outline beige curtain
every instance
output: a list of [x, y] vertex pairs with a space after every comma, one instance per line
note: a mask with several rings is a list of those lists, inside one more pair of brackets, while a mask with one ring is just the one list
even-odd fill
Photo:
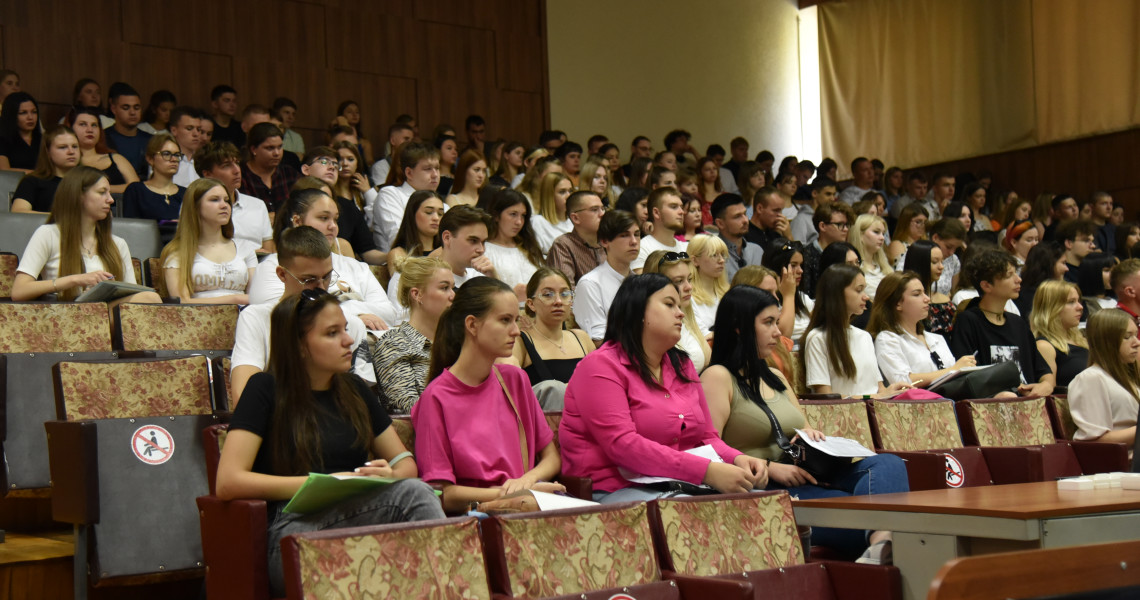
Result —
[[948, 161], [1136, 126], [1140, 119], [1140, 0], [856, 0], [819, 5], [821, 108], [824, 154], [837, 159], [843, 175], [851, 158], [862, 155], [880, 157], [886, 164], [907, 167]]

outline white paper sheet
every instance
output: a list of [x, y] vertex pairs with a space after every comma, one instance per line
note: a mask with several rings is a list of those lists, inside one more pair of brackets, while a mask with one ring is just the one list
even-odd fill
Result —
[[832, 436], [826, 436], [824, 441], [813, 441], [804, 431], [797, 429], [799, 436], [809, 445], [830, 455], [840, 457], [866, 457], [875, 456], [876, 453], [862, 445], [858, 442], [847, 438]]
[[[620, 473], [630, 482], [643, 485], [663, 482], [678, 481], [673, 478], [664, 477], [644, 476], [630, 472], [624, 469], [619, 469]], [[713, 462], [724, 462], [722, 460], [711, 445], [703, 445], [684, 452], [707, 459]]]
[[598, 505], [599, 503], [568, 496], [565, 496], [531, 490], [532, 493], [540, 509], [544, 511], [561, 509], [585, 507]]

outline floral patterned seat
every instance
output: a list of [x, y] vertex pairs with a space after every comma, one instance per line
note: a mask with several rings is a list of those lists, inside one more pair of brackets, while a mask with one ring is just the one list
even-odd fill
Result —
[[204, 415], [212, 412], [207, 359], [203, 355], [172, 359], [93, 362], [61, 362], [54, 367], [57, 393], [57, 411], [61, 420], [101, 419], [177, 415]]
[[19, 260], [17, 256], [12, 253], [4, 252], [0, 254], [0, 298], [10, 298], [13, 285]]
[[477, 520], [469, 517], [424, 522], [332, 530], [288, 536], [283, 542], [283, 557], [288, 597], [324, 600], [366, 598], [409, 598], [450, 600], [490, 598]]
[[842, 400], [800, 400], [800, 405], [809, 423], [815, 428], [829, 435], [844, 437], [854, 440], [869, 448], [873, 448], [874, 444], [865, 401], [858, 399], [844, 399]]
[[110, 322], [105, 303], [2, 303], [0, 307], [0, 353], [82, 352], [105, 352], [111, 350]]
[[153, 287], [158, 295], [162, 298], [171, 298], [166, 282], [159, 258], [148, 258], [146, 268], [148, 278], [151, 287]]
[[415, 432], [410, 417], [404, 416], [397, 416], [392, 418], [392, 422], [395, 429], [406, 449], [414, 453], [415, 449]]
[[967, 438], [973, 438], [979, 446], [1019, 446], [1051, 444], [1055, 441], [1044, 397], [1039, 398], [976, 400], [963, 401], [959, 405], [968, 408], [968, 421], [964, 419], [962, 424], [973, 431], [967, 433]]
[[237, 305], [122, 304], [115, 308], [118, 324], [115, 337], [117, 346], [124, 351], [152, 351], [170, 353], [193, 351], [220, 352], [229, 353], [233, 349], [238, 312]]
[[909, 400], [905, 401], [871, 400], [870, 405], [875, 417], [879, 440], [878, 447], [888, 451], [910, 451], [962, 447], [963, 443], [952, 400]]

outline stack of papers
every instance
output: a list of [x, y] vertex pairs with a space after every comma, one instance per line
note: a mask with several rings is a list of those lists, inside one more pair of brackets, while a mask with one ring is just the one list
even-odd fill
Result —
[[1140, 490], [1140, 473], [1113, 472], [1062, 479], [1057, 481], [1058, 490], [1081, 491], [1081, 490], [1116, 489]]

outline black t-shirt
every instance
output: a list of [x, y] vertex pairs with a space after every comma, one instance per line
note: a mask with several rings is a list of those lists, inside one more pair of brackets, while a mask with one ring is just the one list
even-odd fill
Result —
[[768, 245], [781, 235], [776, 230], [768, 229], [763, 229], [750, 222], [748, 231], [743, 237], [751, 243], [758, 244], [762, 250], [767, 250]]
[[[1087, 348], [1070, 344], [1068, 353], [1063, 352], [1054, 346], [1056, 352], [1055, 363], [1057, 368], [1056, 381], [1056, 386], [1068, 386], [1075, 377], [1089, 366], [1089, 352]], [[1038, 337], [1036, 341], [1049, 341], [1042, 337]]]
[[234, 144], [238, 149], [245, 147], [246, 135], [241, 129], [240, 122], [238, 119], [231, 119], [229, 127], [223, 127], [214, 120], [214, 131], [211, 140], [215, 142], [228, 141]]
[[12, 198], [27, 200], [31, 205], [33, 211], [50, 213], [53, 203], [54, 197], [61, 179], [60, 177], [55, 177], [45, 180], [29, 175], [22, 178], [16, 189]]
[[341, 197], [336, 198], [339, 210], [338, 223], [339, 237], [348, 241], [357, 255], [362, 255], [368, 251], [376, 249], [371, 230], [367, 226], [363, 213], [353, 200]]
[[[318, 424], [321, 446], [319, 455], [324, 466], [314, 466], [313, 472], [332, 473], [353, 470], [364, 465], [368, 458], [368, 448], [354, 447], [355, 436], [350, 422], [336, 411], [336, 407], [330, 391], [313, 391], [313, 399], [321, 409], [318, 414]], [[269, 440], [269, 430], [272, 425], [275, 408], [275, 379], [270, 373], [259, 373], [251, 377], [234, 412], [229, 428], [245, 430], [260, 436], [263, 440], [253, 466], [253, 472], [276, 475], [282, 475], [273, 469]], [[369, 439], [379, 435], [391, 425], [391, 420], [367, 385], [358, 377], [352, 376], [354, 385], [368, 408], [373, 432]]]
[[974, 299], [958, 316], [954, 326], [954, 334], [950, 341], [950, 348], [956, 357], [976, 354], [977, 365], [988, 365], [1011, 361], [1018, 361], [1023, 382], [1030, 384], [1038, 383], [1042, 377], [1051, 373], [1048, 365], [1037, 349], [1034, 338], [1027, 324], [1021, 317], [1009, 312], [1004, 313], [1005, 323], [999, 326], [990, 322], [981, 311], [978, 299]]
[[4, 156], [8, 158], [10, 167], [14, 169], [24, 169], [31, 170], [35, 169], [38, 158], [39, 147], [30, 145], [25, 142], [22, 137], [17, 136], [13, 139], [0, 139], [0, 155]]

